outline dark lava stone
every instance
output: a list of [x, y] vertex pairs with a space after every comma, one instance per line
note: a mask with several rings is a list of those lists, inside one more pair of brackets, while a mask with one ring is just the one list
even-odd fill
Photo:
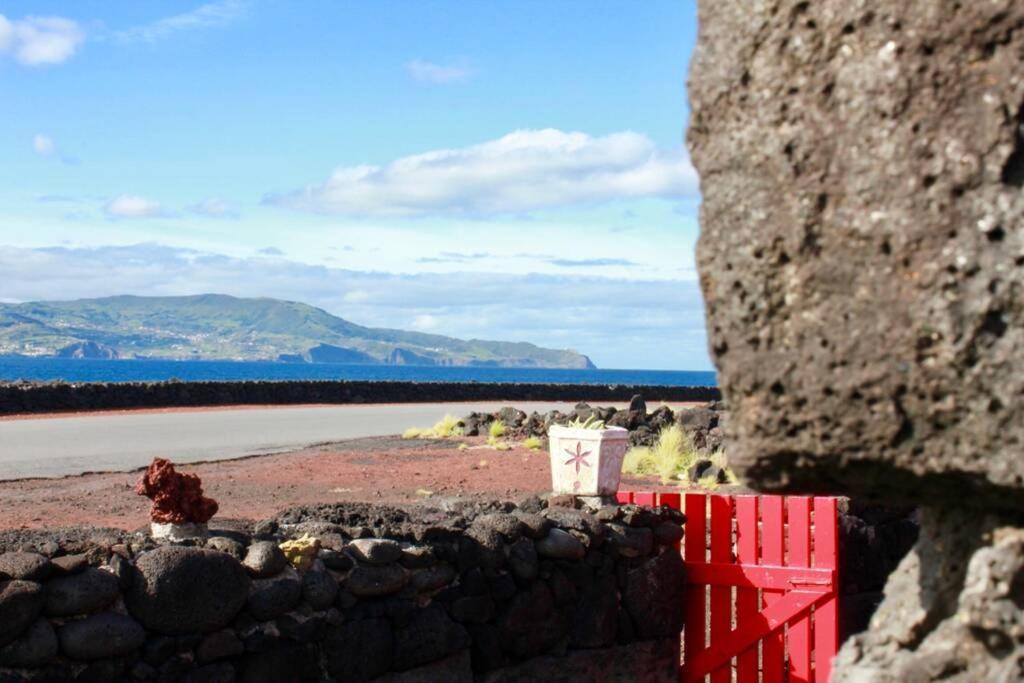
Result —
[[302, 594], [302, 580], [294, 569], [289, 569], [275, 577], [253, 580], [248, 600], [248, 608], [253, 617], [259, 621], [272, 619], [292, 609], [300, 601]]
[[44, 601], [42, 588], [38, 583], [27, 581], [13, 580], [0, 582], [0, 646], [5, 645], [20, 636], [41, 614]]
[[145, 632], [139, 623], [127, 616], [109, 612], [94, 615], [85, 619], [70, 621], [59, 629], [59, 639], [62, 652], [69, 657], [80, 660], [104, 659], [126, 654], [142, 646], [145, 641]]
[[0, 650], [0, 666], [13, 667], [41, 667], [56, 657], [58, 650], [58, 643], [55, 631], [46, 619], [37, 619], [23, 635]]
[[348, 622], [328, 629], [323, 646], [328, 673], [342, 683], [369, 681], [382, 675], [391, 669], [394, 649], [392, 626], [386, 618], [374, 618]]
[[54, 574], [60, 576], [74, 574], [83, 570], [89, 565], [87, 554], [76, 554], [74, 555], [67, 555], [54, 558], [51, 561], [52, 570]]
[[120, 591], [118, 577], [112, 573], [101, 569], [90, 567], [79, 573], [50, 580], [45, 587], [45, 613], [50, 616], [70, 616], [90, 613], [106, 607], [116, 599]]
[[269, 541], [258, 541], [250, 545], [242, 563], [252, 576], [259, 578], [265, 578], [277, 575], [287, 566], [287, 559], [276, 543]]
[[445, 657], [470, 646], [469, 635], [465, 628], [453, 621], [441, 606], [435, 603], [415, 612], [406, 627], [395, 629], [393, 667], [399, 671], [413, 668]]
[[225, 629], [207, 635], [197, 648], [196, 653], [197, 661], [205, 663], [239, 655], [244, 651], [244, 646], [233, 630]]
[[230, 555], [217, 551], [177, 546], [164, 546], [144, 555], [136, 561], [136, 573], [130, 589], [125, 596], [127, 606], [131, 614], [149, 629], [171, 635], [215, 630], [226, 626], [244, 606], [248, 598], [250, 579], [242, 565]]
[[337, 596], [339, 588], [338, 583], [321, 561], [316, 560], [302, 578], [303, 588], [302, 592], [305, 600], [313, 609], [320, 610], [329, 608]]
[[50, 561], [43, 555], [31, 552], [7, 552], [0, 555], [0, 579], [5, 577], [18, 580], [41, 581], [47, 577], [51, 570]]

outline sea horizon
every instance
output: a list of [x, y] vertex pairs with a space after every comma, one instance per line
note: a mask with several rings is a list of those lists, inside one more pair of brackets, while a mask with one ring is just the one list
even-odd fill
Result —
[[0, 356], [0, 381], [134, 382], [181, 381], [365, 380], [374, 381], [522, 383], [587, 384], [628, 384], [658, 386], [716, 386], [716, 374], [711, 371], [666, 370], [602, 368], [588, 369], [520, 367], [442, 366], [315, 363], [293, 363], [274, 361], [164, 359], [72, 359], [45, 357]]

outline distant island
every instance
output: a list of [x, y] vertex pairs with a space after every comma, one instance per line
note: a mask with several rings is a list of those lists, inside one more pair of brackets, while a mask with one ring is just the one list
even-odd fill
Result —
[[0, 304], [0, 356], [125, 359], [219, 360], [445, 366], [522, 367], [589, 369], [596, 368], [587, 356], [572, 350], [546, 349], [529, 343], [457, 339], [439, 335], [360, 326], [307, 304], [266, 298], [240, 298], [217, 294], [177, 297], [120, 296], [69, 301]]

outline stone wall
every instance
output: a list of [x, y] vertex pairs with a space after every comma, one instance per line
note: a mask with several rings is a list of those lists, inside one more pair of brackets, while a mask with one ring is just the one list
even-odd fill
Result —
[[1024, 190], [1024, 3], [1014, 0], [971, 2], [924, 0], [700, 0], [700, 33], [688, 87], [693, 111], [688, 138], [703, 194], [698, 260], [712, 351], [731, 416], [725, 434], [731, 464], [764, 490], [836, 492], [883, 502], [921, 504], [921, 538], [888, 581], [884, 599], [868, 631], [845, 644], [836, 674], [837, 681], [1024, 680]]
[[468, 401], [629, 401], [633, 395], [642, 394], [652, 401], [714, 401], [721, 395], [716, 387], [671, 387], [663, 386], [449, 382], [345, 381], [257, 381], [189, 382], [169, 381], [146, 383], [36, 383], [32, 382], [0, 383], [0, 414], [168, 407], [236, 405], [386, 403], [406, 403]]
[[[257, 524], [220, 522], [206, 541], [159, 544], [146, 534], [90, 529], [2, 532], [0, 540], [0, 681], [44, 680], [161, 681], [506, 681], [535, 680], [676, 681], [684, 602], [682, 561], [672, 545], [683, 536], [679, 512], [633, 506], [608, 506], [591, 513], [569, 507], [553, 507], [535, 499], [519, 507], [507, 504], [402, 509], [354, 504], [294, 509]], [[289, 546], [285, 541], [306, 536], [307, 540]]]

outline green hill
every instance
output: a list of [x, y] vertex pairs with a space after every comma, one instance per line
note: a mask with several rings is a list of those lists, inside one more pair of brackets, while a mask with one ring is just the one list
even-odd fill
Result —
[[587, 357], [574, 351], [546, 349], [527, 343], [463, 340], [437, 335], [360, 326], [306, 304], [264, 298], [246, 299], [214, 294], [182, 297], [148, 297], [126, 296], [59, 302], [32, 302], [20, 304], [0, 304], [0, 355], [83, 357], [248, 360], [278, 360], [290, 362], [315, 362], [587, 368], [594, 367]]

